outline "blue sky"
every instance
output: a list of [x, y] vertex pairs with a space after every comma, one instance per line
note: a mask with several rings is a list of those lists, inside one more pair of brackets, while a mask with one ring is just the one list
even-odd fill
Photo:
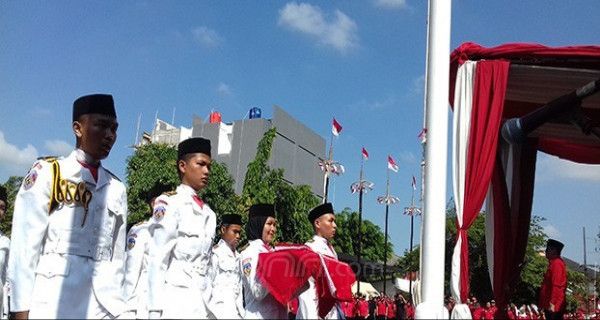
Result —
[[[124, 180], [126, 159], [132, 152], [138, 115], [142, 115], [142, 129], [150, 131], [155, 113], [170, 122], [174, 112], [175, 124], [190, 127], [193, 113], [205, 117], [212, 108], [221, 112], [225, 121], [241, 119], [250, 107], [259, 106], [269, 118], [272, 105], [278, 105], [328, 140], [333, 116], [345, 127], [335, 144], [335, 158], [346, 166], [346, 174], [334, 179], [330, 192], [337, 208], [357, 208], [357, 197], [349, 193], [349, 185], [358, 178], [361, 146], [365, 145], [371, 156], [365, 166], [366, 177], [376, 184], [374, 192], [365, 195], [364, 216], [383, 227], [384, 208], [375, 203], [376, 197], [384, 193], [387, 154], [392, 154], [400, 166], [400, 173], [391, 175], [392, 193], [400, 197], [401, 203], [390, 210], [390, 232], [396, 253], [401, 254], [408, 246], [408, 218], [400, 213], [410, 203], [410, 176], [418, 175], [421, 150], [417, 137], [423, 118], [423, 82], [425, 66], [427, 3], [419, 0], [375, 0], [311, 2], [260, 1], [106, 1], [0, 2], [0, 182], [12, 175], [24, 175], [36, 156], [67, 153], [75, 143], [70, 127], [72, 101], [81, 94], [105, 92], [114, 94], [120, 124], [118, 141], [105, 165]], [[600, 43], [597, 31], [600, 1], [492, 1], [460, 0], [453, 2], [451, 49], [467, 41], [493, 46], [509, 42], [534, 42], [552, 46]], [[600, 255], [593, 250], [600, 220], [600, 167], [576, 165], [540, 154], [533, 212], [547, 219], [543, 224], [549, 234], [567, 243], [564, 255], [578, 261], [583, 260], [581, 227], [586, 227], [588, 238], [588, 263], [598, 263]]]

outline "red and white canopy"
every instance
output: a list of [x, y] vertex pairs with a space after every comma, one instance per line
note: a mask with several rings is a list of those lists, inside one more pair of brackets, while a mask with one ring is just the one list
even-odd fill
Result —
[[[600, 79], [600, 46], [547, 47], [536, 44], [507, 44], [492, 48], [485, 48], [473, 43], [464, 43], [451, 54], [450, 77], [450, 101], [454, 108], [453, 167], [454, 196], [457, 214], [457, 241], [452, 260], [451, 290], [457, 301], [465, 301], [469, 293], [468, 243], [467, 232], [487, 197], [486, 234], [490, 272], [495, 299], [502, 310], [519, 278], [528, 235], [534, 185], [536, 154], [540, 151], [579, 163], [600, 164], [600, 139], [583, 134], [577, 126], [560, 119], [554, 119], [544, 124], [531, 133], [527, 142], [520, 144], [508, 144], [501, 138], [500, 129], [506, 119], [523, 116], [553, 100], [595, 80]], [[582, 100], [582, 113], [592, 120], [600, 122], [600, 93]]]

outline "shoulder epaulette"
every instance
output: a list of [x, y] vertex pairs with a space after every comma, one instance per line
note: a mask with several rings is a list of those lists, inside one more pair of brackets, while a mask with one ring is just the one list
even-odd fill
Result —
[[112, 176], [112, 177], [121, 182], [121, 180], [114, 174], [110, 171], [105, 168], [103, 169]]
[[175, 191], [168, 191], [170, 192], [165, 192], [161, 194], [163, 195], [172, 196], [177, 194], [177, 192]]
[[43, 157], [38, 157], [37, 160], [41, 160], [49, 162], [51, 162], [58, 159], [58, 157], [56, 156], [41, 156]]

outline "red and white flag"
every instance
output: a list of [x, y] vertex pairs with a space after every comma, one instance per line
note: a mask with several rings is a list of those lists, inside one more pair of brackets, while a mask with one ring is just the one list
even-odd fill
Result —
[[368, 160], [369, 156], [369, 155], [366, 149], [363, 146], [362, 151], [362, 155], [365, 160]]
[[339, 136], [339, 134], [342, 130], [342, 126], [337, 122], [335, 118], [333, 118], [332, 128], [332, 132], [335, 136]]
[[413, 190], [417, 191], [416, 190], [416, 180], [415, 176], [412, 176], [412, 186]]
[[389, 169], [395, 172], [398, 172], [399, 168], [395, 161], [394, 160], [389, 154], [388, 157], [388, 169]]
[[426, 141], [427, 132], [427, 128], [423, 128], [421, 132], [418, 135], [419, 140], [420, 138], [421, 143], [425, 143]]

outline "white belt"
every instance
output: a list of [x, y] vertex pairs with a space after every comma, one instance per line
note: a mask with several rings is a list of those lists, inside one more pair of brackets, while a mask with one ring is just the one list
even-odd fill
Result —
[[110, 260], [112, 257], [112, 248], [103, 246], [85, 246], [85, 243], [79, 244], [64, 242], [59, 242], [54, 246], [47, 244], [44, 250], [44, 254], [50, 253], [67, 254], [81, 256], [90, 258], [97, 261], [106, 260]]
[[192, 261], [176, 260], [172, 260], [169, 269], [173, 270], [180, 270], [192, 276], [197, 275], [202, 276], [206, 276], [208, 269], [208, 259], [203, 258], [209, 256], [204, 255], [195, 259], [197, 260]]

